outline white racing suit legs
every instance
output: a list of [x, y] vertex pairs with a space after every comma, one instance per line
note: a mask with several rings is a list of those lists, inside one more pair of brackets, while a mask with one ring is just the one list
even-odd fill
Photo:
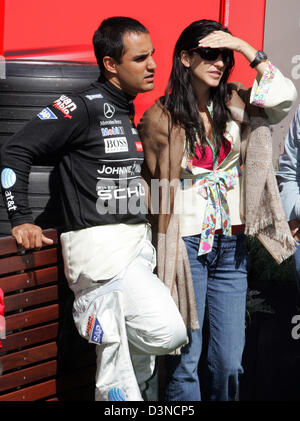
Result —
[[[143, 400], [141, 394], [145, 387], [145, 383], [152, 375], [155, 363], [155, 356], [167, 354], [182, 345], [187, 343], [187, 332], [184, 323], [168, 289], [153, 273], [155, 265], [155, 250], [148, 238], [140, 252], [128, 266], [112, 279], [103, 283], [90, 281], [90, 288], [85, 288], [79, 291], [72, 287], [75, 294], [73, 318], [79, 333], [90, 342], [96, 344], [97, 362], [95, 401], [112, 401], [116, 400], [139, 401]], [[85, 279], [79, 279], [76, 284], [88, 286], [89, 280], [85, 274]]]

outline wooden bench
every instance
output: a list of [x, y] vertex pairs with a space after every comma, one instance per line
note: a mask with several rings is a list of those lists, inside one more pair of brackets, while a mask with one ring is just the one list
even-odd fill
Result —
[[79, 336], [73, 323], [72, 314], [73, 295], [64, 277], [57, 230], [45, 230], [45, 235], [55, 240], [53, 246], [44, 247], [37, 251], [22, 252], [12, 237], [0, 238], [0, 287], [4, 293], [6, 329], [6, 338], [1, 340], [0, 359], [0, 401], [74, 400], [87, 401], [94, 401], [95, 353], [94, 346], [90, 344]]

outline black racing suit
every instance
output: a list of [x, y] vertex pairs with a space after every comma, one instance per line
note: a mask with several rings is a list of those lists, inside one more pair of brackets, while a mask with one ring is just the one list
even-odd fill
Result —
[[4, 199], [12, 226], [33, 222], [32, 213], [28, 206], [27, 194], [29, 173], [33, 160], [55, 154], [60, 156], [59, 162], [61, 202], [65, 223], [64, 231], [76, 230], [98, 225], [118, 223], [134, 224], [146, 222], [145, 191], [141, 179], [141, 167], [143, 160], [143, 152], [142, 145], [133, 121], [134, 112], [133, 99], [107, 81], [98, 79], [85, 90], [72, 95], [62, 95], [51, 105], [39, 112], [37, 116], [3, 146], [1, 154], [2, 173], [1, 177]]

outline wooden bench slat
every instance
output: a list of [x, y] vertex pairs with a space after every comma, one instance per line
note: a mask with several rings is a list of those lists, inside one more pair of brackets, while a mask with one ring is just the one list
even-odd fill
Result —
[[2, 340], [2, 344], [1, 353], [6, 351], [10, 351], [43, 342], [49, 341], [57, 338], [58, 330], [58, 322], [50, 324], [44, 326], [32, 329], [27, 330], [9, 335], [4, 339]]
[[22, 389], [18, 391], [13, 392], [0, 396], [0, 401], [34, 401], [48, 397], [56, 394], [56, 380], [55, 379]]
[[35, 363], [56, 357], [57, 355], [57, 346], [56, 342], [50, 342], [50, 343], [20, 351], [5, 355], [0, 357], [0, 361], [2, 365], [3, 372]]
[[5, 309], [5, 313], [8, 313], [14, 310], [30, 307], [39, 304], [50, 302], [58, 299], [58, 288], [57, 284], [52, 286], [46, 287], [22, 293], [15, 294], [4, 298]]
[[[20, 251], [20, 247], [17, 246], [16, 240], [12, 237], [5, 237], [1, 239], [0, 246], [0, 256], [8, 254], [16, 253]], [[44, 230], [43, 232], [45, 236], [51, 238], [55, 244], [59, 243], [58, 242], [58, 237], [56, 229], [47, 229], [49, 230]]]
[[31, 269], [36, 267], [49, 265], [57, 263], [58, 259], [58, 254], [56, 248], [47, 249], [25, 254], [8, 257], [0, 259], [0, 274], [7, 274], [20, 271], [25, 270]]
[[2, 278], [0, 278], [0, 288], [6, 293], [14, 291], [21, 289], [25, 289], [32, 288], [37, 286], [41, 286], [44, 284], [56, 282], [58, 281], [58, 269], [57, 265], [52, 267], [46, 268], [34, 271], [30, 271], [25, 273], [15, 275]]
[[6, 374], [0, 376], [0, 392], [1, 392], [31, 383], [41, 380], [44, 380], [53, 376], [55, 376], [57, 368], [57, 360], [52, 360], [39, 365], [31, 367], [16, 371], [12, 373]]
[[2, 348], [0, 348], [0, 363], [3, 370], [0, 379], [0, 401], [75, 400], [93, 400], [93, 392], [95, 384], [96, 358], [94, 349], [81, 350], [80, 358], [75, 357], [73, 363], [61, 359], [58, 367], [58, 353], [65, 358], [69, 358], [67, 354], [72, 348], [72, 340], [76, 341], [73, 332], [70, 336], [71, 345], [66, 346], [65, 341], [58, 341], [58, 335], [60, 323], [60, 305], [57, 300], [63, 300], [65, 296], [59, 287], [62, 264], [58, 242], [57, 230], [44, 230], [44, 234], [54, 240], [54, 245], [49, 247], [45, 246], [40, 250], [32, 250], [22, 253], [22, 249], [17, 247], [16, 242], [12, 237], [0, 238], [0, 287], [4, 291], [6, 326], [7, 337], [2, 340]]
[[26, 311], [6, 317], [6, 331], [9, 332], [17, 329], [21, 329], [49, 321], [52, 321], [58, 319], [59, 313], [59, 304], [54, 304], [49, 306], [35, 309], [33, 310]]
[[0, 401], [34, 401], [51, 397], [60, 396], [67, 392], [72, 390], [77, 391], [80, 387], [92, 384], [93, 386], [94, 382], [95, 366], [91, 366], [84, 370], [70, 374], [65, 375], [63, 378], [59, 378], [51, 380], [32, 386], [26, 387], [20, 390], [4, 394], [0, 397]]

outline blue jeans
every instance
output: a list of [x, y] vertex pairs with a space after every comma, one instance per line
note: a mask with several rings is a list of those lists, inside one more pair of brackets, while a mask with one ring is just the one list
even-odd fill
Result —
[[200, 329], [189, 332], [190, 343], [184, 347], [180, 356], [165, 356], [166, 370], [166, 390], [165, 397], [167, 401], [200, 401], [201, 397], [200, 384], [198, 373], [198, 365], [202, 351], [203, 331], [203, 325], [206, 324], [208, 331], [208, 346], [205, 366], [207, 371], [205, 385], [201, 385], [201, 389], [205, 388], [206, 400], [219, 401], [236, 400], [239, 376], [243, 372], [241, 364], [245, 338], [245, 323], [247, 279], [248, 253], [244, 235], [235, 235], [228, 237], [221, 235], [215, 235], [212, 251], [203, 256], [197, 256], [200, 236], [184, 237], [188, 254], [193, 280]]

